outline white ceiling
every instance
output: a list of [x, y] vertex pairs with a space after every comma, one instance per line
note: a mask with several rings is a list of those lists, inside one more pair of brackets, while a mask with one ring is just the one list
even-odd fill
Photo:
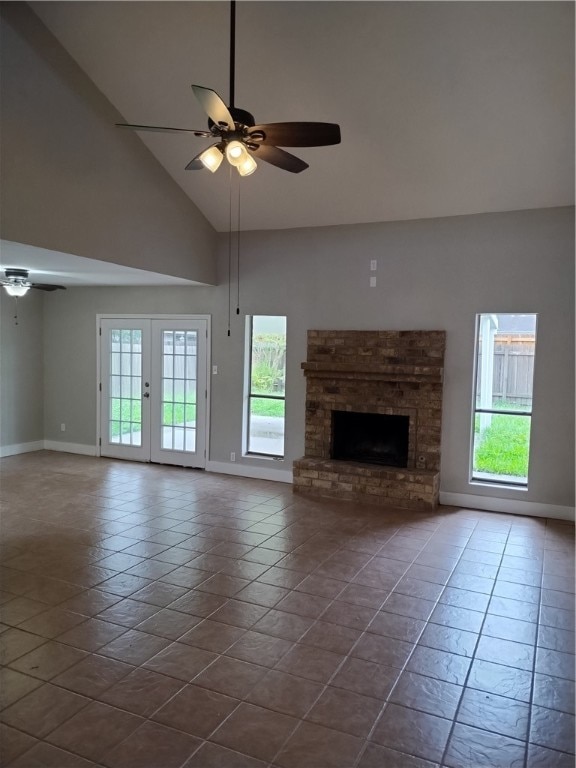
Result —
[[[574, 202], [573, 135], [573, 3], [564, 2], [239, 2], [237, 9], [236, 105], [254, 113], [257, 122], [314, 120], [340, 123], [343, 144], [330, 147], [293, 150], [311, 165], [303, 174], [290, 174], [261, 162], [255, 175], [242, 180], [242, 229], [270, 229], [396, 220], [568, 205]], [[228, 102], [228, 2], [183, 2], [35, 2], [31, 6], [128, 122], [205, 128], [205, 117], [190, 88], [192, 82], [215, 89]], [[141, 139], [219, 232], [228, 229], [228, 174], [223, 165], [218, 173], [184, 171], [184, 165], [210, 141], [186, 136], [141, 133]]]
[[68, 286], [148, 286], [171, 285], [198, 285], [198, 283], [184, 279], [143, 270], [126, 267], [109, 262], [100, 261], [5, 240], [0, 240], [0, 277], [4, 278], [4, 270], [8, 268], [29, 269], [29, 281]]

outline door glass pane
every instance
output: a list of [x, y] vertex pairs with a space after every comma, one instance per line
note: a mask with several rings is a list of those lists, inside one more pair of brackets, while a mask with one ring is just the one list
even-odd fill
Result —
[[162, 402], [161, 447], [166, 450], [192, 452], [196, 450], [195, 432], [196, 422], [196, 394], [197, 360], [196, 354], [197, 342], [197, 331], [176, 331], [162, 331]]
[[196, 404], [187, 404], [185, 407], [185, 423], [187, 427], [196, 428]]
[[108, 435], [109, 442], [140, 447], [142, 443], [141, 424], [141, 394], [142, 390], [141, 369], [141, 331], [129, 329], [111, 329], [110, 334], [110, 356], [109, 365], [110, 371], [109, 388], [110, 398], [109, 402]]
[[173, 415], [174, 408], [172, 403], [166, 402], [163, 405], [163, 425], [168, 426], [173, 425], [174, 421], [173, 420], [174, 416]]
[[192, 355], [186, 358], [186, 378], [189, 380], [194, 380], [196, 377], [197, 364], [197, 360], [196, 355]]
[[193, 453], [196, 449], [196, 430], [194, 429], [186, 428], [185, 433], [185, 450]]
[[180, 451], [184, 450], [184, 428], [176, 427], [174, 429], [174, 449]]
[[132, 405], [131, 421], [136, 424], [141, 424], [141, 400], [137, 399], [134, 399], [131, 401]]
[[174, 364], [172, 351], [168, 353], [164, 352], [163, 361], [163, 378], [173, 378], [173, 368]]
[[173, 375], [175, 379], [184, 379], [186, 371], [185, 355], [174, 354], [174, 362]]
[[196, 332], [192, 331], [188, 331], [186, 335], [186, 348], [187, 354], [192, 355], [197, 355], [197, 336]]
[[196, 380], [185, 382], [184, 387], [184, 399], [186, 403], [196, 403]]
[[174, 384], [173, 380], [169, 379], [163, 379], [162, 385], [163, 389], [163, 402], [172, 402], [173, 398], [174, 388]]

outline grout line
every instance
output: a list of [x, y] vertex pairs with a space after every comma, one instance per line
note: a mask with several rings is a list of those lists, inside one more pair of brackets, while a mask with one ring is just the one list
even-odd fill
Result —
[[[541, 622], [540, 622], [542, 602], [542, 597], [544, 578], [545, 554], [546, 528], [544, 532], [544, 542], [542, 558], [542, 567], [540, 575], [540, 584], [537, 617], [536, 631], [534, 641], [534, 655], [532, 665], [531, 685], [530, 686], [528, 719], [524, 760], [524, 768], [528, 768], [528, 763], [530, 739], [532, 720], [533, 697], [534, 693], [535, 679], [537, 662], [538, 646], [538, 639], [540, 631]], [[549, 527], [547, 522], [546, 527]]]

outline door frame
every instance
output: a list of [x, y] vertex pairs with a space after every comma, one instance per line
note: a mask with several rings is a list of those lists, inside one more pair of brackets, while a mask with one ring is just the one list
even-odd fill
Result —
[[96, 368], [96, 456], [101, 457], [101, 372], [102, 368], [101, 361], [101, 320], [174, 320], [193, 321], [202, 320], [207, 322], [206, 355], [206, 410], [204, 427], [205, 431], [205, 467], [208, 463], [210, 454], [210, 432], [211, 370], [211, 315], [205, 314], [152, 314], [102, 313], [96, 313], [96, 347], [97, 351]]

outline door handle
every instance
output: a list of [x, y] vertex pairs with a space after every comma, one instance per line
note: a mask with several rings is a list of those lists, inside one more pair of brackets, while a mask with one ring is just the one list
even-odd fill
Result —
[[143, 395], [144, 398], [148, 398], [150, 397], [150, 393], [148, 392], [144, 392]]

